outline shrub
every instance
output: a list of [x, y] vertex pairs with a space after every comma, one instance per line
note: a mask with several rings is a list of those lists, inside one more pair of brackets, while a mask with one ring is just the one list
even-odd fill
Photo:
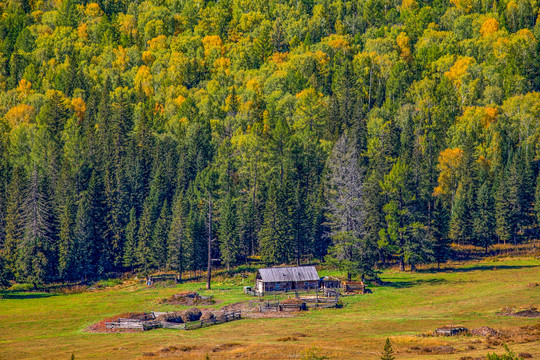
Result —
[[16, 291], [29, 291], [34, 289], [34, 288], [33, 284], [21, 283], [16, 283], [18, 284], [14, 284], [7, 290]]
[[314, 347], [307, 350], [303, 353], [302, 360], [327, 360], [331, 358], [328, 355], [323, 353], [319, 348], [315, 347]]
[[96, 285], [97, 287], [102, 288], [111, 287], [122, 284], [124, 282], [120, 279], [114, 278], [112, 279], [101, 280], [96, 283]]
[[523, 359], [516, 355], [509, 349], [507, 345], [503, 345], [506, 350], [506, 354], [501, 355], [493, 354], [489, 354], [488, 352], [486, 359], [489, 360], [523, 360]]

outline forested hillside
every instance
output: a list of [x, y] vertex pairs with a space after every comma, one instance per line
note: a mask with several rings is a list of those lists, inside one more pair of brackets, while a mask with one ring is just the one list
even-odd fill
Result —
[[537, 236], [540, 217], [540, 187], [538, 163], [540, 152], [540, 10], [537, 0], [397, 0], [264, 0], [152, 0], [146, 1], [106, 0], [95, 3], [79, 0], [46, 1], [12, 0], [0, 5], [0, 278], [34, 282], [89, 279], [121, 271], [163, 269], [194, 270], [206, 268], [209, 208], [212, 212], [213, 257], [222, 259], [222, 266], [234, 266], [257, 254], [270, 265], [324, 257], [353, 274], [373, 275], [373, 268], [392, 259], [406, 265], [445, 260], [449, 242], [487, 247], [495, 242], [518, 243]]

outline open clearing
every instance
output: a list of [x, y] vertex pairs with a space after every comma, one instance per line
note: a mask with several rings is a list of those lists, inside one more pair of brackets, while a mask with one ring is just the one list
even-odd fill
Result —
[[[500, 315], [505, 308], [522, 309], [540, 305], [540, 260], [524, 257], [446, 265], [447, 270], [439, 272], [424, 269], [416, 273], [387, 270], [381, 275], [387, 286], [371, 287], [374, 293], [343, 298], [344, 308], [303, 312], [294, 317], [246, 319], [191, 331], [160, 329], [144, 332], [96, 334], [84, 331], [92, 324], [111, 316], [129, 312], [186, 310], [186, 306], [164, 304], [161, 300], [182, 291], [196, 291], [204, 296], [213, 295], [217, 303], [206, 307], [220, 308], [234, 303], [254, 299], [242, 293], [241, 279], [213, 284], [214, 290], [206, 291], [203, 283], [187, 283], [174, 286], [149, 288], [137, 283], [128, 283], [112, 288], [77, 294], [63, 295], [40, 293], [26, 293], [2, 292], [4, 299], [0, 300], [0, 359], [69, 359], [73, 352], [77, 359], [204, 359], [207, 353], [213, 359], [298, 359], [306, 349], [316, 346], [324, 353], [336, 359], [378, 359], [386, 337], [390, 337], [398, 359], [476, 359], [490, 352], [503, 353], [502, 341], [478, 336], [442, 337], [420, 336], [445, 325], [458, 324], [473, 329], [485, 326], [506, 331], [508, 335], [504, 340], [515, 353], [527, 352], [540, 359], [540, 318]], [[321, 270], [320, 275], [330, 274]]]

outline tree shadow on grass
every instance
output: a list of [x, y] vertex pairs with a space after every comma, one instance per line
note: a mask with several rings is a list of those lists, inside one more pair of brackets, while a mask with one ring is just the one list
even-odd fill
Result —
[[484, 271], [505, 270], [518, 269], [529, 268], [533, 268], [540, 267], [540, 265], [499, 265], [493, 264], [495, 265], [481, 265], [469, 267], [447, 267], [439, 269], [435, 268], [425, 269], [418, 270], [419, 273], [446, 273], [457, 272], [455, 273], [478, 271]]
[[54, 296], [58, 295], [54, 293], [32, 292], [9, 291], [0, 291], [0, 300], [5, 299], [5, 300], [12, 299], [34, 299], [45, 298], [53, 296]]
[[421, 285], [437, 285], [441, 284], [450, 283], [451, 282], [445, 279], [428, 279], [426, 280], [420, 279], [416, 280], [410, 280], [401, 281], [403, 280], [391, 281], [385, 282], [382, 286], [386, 287], [399, 288], [408, 288]]

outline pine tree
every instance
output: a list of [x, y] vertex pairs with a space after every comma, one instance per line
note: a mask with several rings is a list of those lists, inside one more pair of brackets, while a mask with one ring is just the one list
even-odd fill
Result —
[[180, 275], [186, 269], [185, 249], [187, 241], [186, 234], [187, 219], [186, 218], [186, 204], [184, 200], [184, 196], [183, 189], [179, 188], [175, 197], [172, 209], [172, 218], [168, 236], [168, 251], [167, 249], [168, 256], [167, 265], [171, 268], [179, 271]]
[[535, 200], [534, 208], [536, 213], [536, 225], [538, 229], [539, 232], [540, 230], [540, 172], [536, 180]]
[[35, 165], [30, 176], [25, 201], [23, 205], [24, 231], [24, 235], [21, 243], [19, 247], [18, 268], [19, 279], [33, 283], [35, 287], [53, 276], [55, 245], [54, 220], [48, 190], [41, 174]]
[[450, 248], [449, 246], [451, 241], [448, 235], [449, 229], [448, 227], [450, 215], [449, 207], [448, 203], [444, 201], [439, 197], [434, 202], [432, 214], [432, 220], [430, 228], [431, 231], [435, 240], [433, 244], [433, 253], [439, 269], [440, 269], [440, 264], [447, 261], [450, 256]]
[[3, 258], [2, 253], [0, 253], [0, 288], [1, 288], [10, 284], [9, 283], [7, 273], [5, 267], [5, 262]]
[[492, 244], [495, 233], [494, 234], [495, 225], [494, 210], [491, 192], [492, 191], [487, 180], [485, 181], [479, 189], [477, 197], [477, 210], [474, 215], [474, 231], [477, 245], [483, 247], [487, 254], [488, 247]]
[[522, 214], [522, 210], [521, 191], [521, 183], [522, 177], [520, 173], [519, 162], [518, 156], [515, 156], [511, 162], [508, 170], [506, 174], [506, 192], [505, 196], [507, 205], [509, 210], [508, 219], [511, 239], [513, 239], [514, 245], [516, 245], [520, 222], [523, 217], [526, 217], [526, 214]]
[[167, 251], [168, 250], [167, 245], [168, 234], [170, 227], [170, 217], [168, 205], [166, 199], [162, 207], [160, 214], [155, 226], [152, 239], [152, 246], [153, 264], [159, 269], [163, 269], [166, 267], [167, 261], [168, 256]]
[[141, 267], [145, 274], [149, 272], [152, 262], [152, 225], [150, 215], [150, 210], [148, 204], [146, 204], [140, 219], [138, 234], [137, 259], [137, 264]]
[[73, 257], [74, 225], [75, 221], [74, 206], [72, 197], [68, 196], [63, 207], [64, 208], [60, 216], [59, 252], [58, 267], [59, 276], [64, 279], [69, 279], [74, 272], [73, 265], [74, 258]]
[[450, 238], [455, 242], [459, 244], [470, 243], [472, 236], [471, 210], [469, 206], [469, 189], [470, 183], [460, 183], [456, 192], [450, 222]]
[[237, 225], [238, 219], [236, 205], [230, 193], [224, 200], [221, 210], [219, 222], [219, 241], [221, 257], [229, 270], [231, 265], [235, 265], [237, 261], [240, 251], [239, 237]]
[[94, 221], [93, 213], [92, 194], [88, 191], [81, 193], [78, 205], [75, 223], [74, 234], [75, 241], [74, 246], [74, 252], [73, 256], [75, 259], [74, 273], [82, 280], [92, 277], [96, 274], [94, 261], [96, 249], [96, 225]]
[[123, 265], [127, 268], [133, 270], [136, 263], [136, 255], [138, 242], [137, 239], [137, 219], [135, 209], [133, 206], [130, 211], [130, 215], [128, 224], [127, 224], [125, 232], [126, 236], [126, 240], [124, 245], [123, 258]]
[[356, 274], [363, 276], [376, 276], [374, 269], [376, 258], [374, 252], [374, 244], [370, 243], [365, 236], [365, 218], [366, 220], [364, 189], [364, 169], [360, 166], [357, 141], [355, 137], [345, 133], [335, 145], [331, 155], [328, 159], [329, 176], [327, 182], [327, 187], [332, 244], [326, 260], [346, 272], [349, 280]]
[[295, 237], [293, 225], [294, 217], [294, 207], [295, 195], [292, 180], [286, 177], [278, 191], [277, 196], [277, 210], [278, 210], [276, 227], [279, 234], [280, 234], [276, 244], [277, 246], [277, 256], [276, 260], [281, 263], [288, 263], [295, 258]]
[[259, 221], [258, 213], [256, 210], [256, 206], [253, 200], [252, 196], [249, 196], [246, 204], [242, 207], [241, 214], [241, 227], [240, 231], [241, 235], [242, 253], [245, 259], [247, 260], [248, 256], [257, 254], [258, 248], [258, 241]]
[[260, 245], [260, 251], [263, 261], [270, 263], [275, 263], [279, 262], [278, 247], [277, 243], [280, 239], [280, 233], [277, 227], [279, 213], [277, 201], [277, 190], [275, 184], [271, 184], [270, 187], [267, 198], [263, 224], [259, 233]]
[[394, 360], [395, 358], [393, 349], [390, 341], [387, 337], [384, 348], [382, 353], [381, 360]]
[[379, 232], [381, 243], [388, 244], [386, 246], [394, 256], [398, 257], [401, 271], [405, 271], [406, 258], [412, 255], [411, 251], [415, 248], [413, 244], [407, 243], [421, 239], [413, 235], [415, 228], [421, 228], [420, 224], [414, 220], [410, 209], [414, 200], [414, 193], [411, 188], [410, 173], [410, 167], [399, 157], [388, 175], [384, 175], [384, 181], [380, 184], [384, 195], [387, 199], [387, 203], [382, 207], [385, 214], [386, 228]]
[[299, 184], [295, 188], [293, 208], [292, 210], [293, 214], [292, 222], [295, 252], [295, 257], [297, 265], [300, 265], [300, 261], [303, 255], [307, 254], [307, 248], [308, 248], [311, 236], [311, 221], [308, 206], [306, 203], [307, 194], [307, 189]]
[[199, 209], [197, 205], [192, 204], [188, 217], [187, 230], [187, 243], [185, 257], [188, 269], [192, 271], [200, 270], [205, 268], [207, 264], [208, 248], [207, 246], [208, 232], [206, 224], [206, 213], [205, 209]]
[[2, 256], [5, 263], [4, 270], [8, 279], [14, 279], [17, 273], [18, 249], [22, 244], [24, 232], [24, 215], [23, 211], [24, 195], [26, 184], [25, 174], [23, 168], [17, 168], [13, 171], [11, 180], [7, 188], [8, 194], [5, 224], [5, 241], [1, 250]]
[[499, 175], [497, 183], [497, 189], [495, 197], [495, 207], [496, 229], [496, 233], [499, 239], [506, 243], [511, 237], [511, 210], [507, 200], [507, 187], [505, 179], [505, 174], [503, 173]]

